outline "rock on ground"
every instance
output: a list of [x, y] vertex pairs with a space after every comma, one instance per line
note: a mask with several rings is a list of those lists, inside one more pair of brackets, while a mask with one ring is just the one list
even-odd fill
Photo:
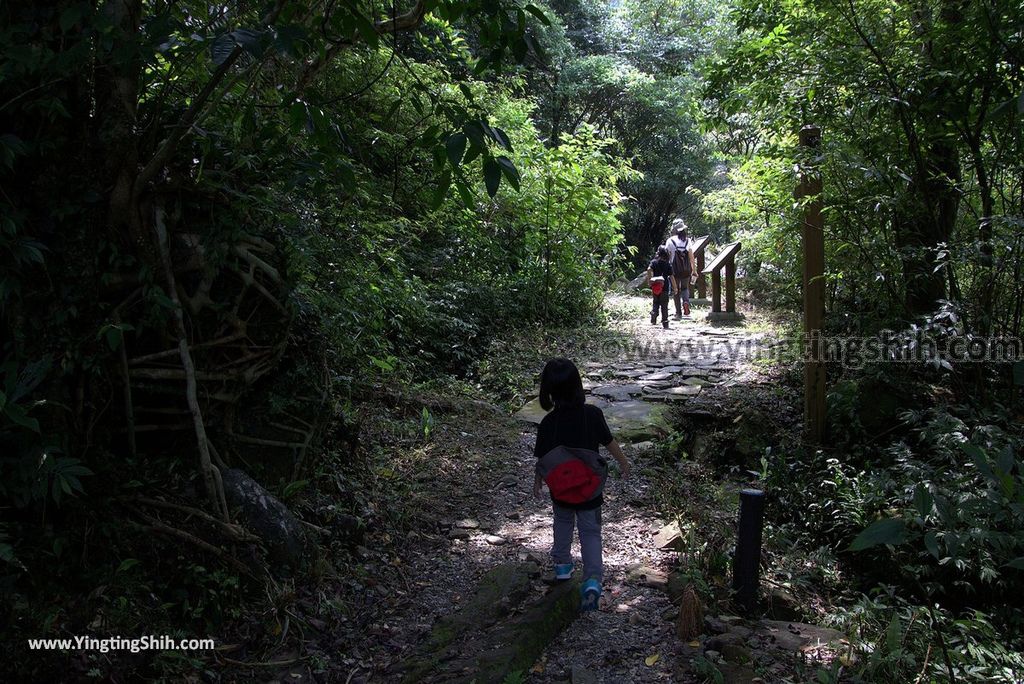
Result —
[[293, 571], [299, 569], [304, 564], [308, 546], [304, 531], [300, 523], [287, 507], [247, 474], [238, 469], [230, 469], [222, 474], [226, 499], [229, 506], [238, 510], [239, 519], [245, 527], [260, 538], [267, 549], [272, 571], [276, 573], [289, 569]]

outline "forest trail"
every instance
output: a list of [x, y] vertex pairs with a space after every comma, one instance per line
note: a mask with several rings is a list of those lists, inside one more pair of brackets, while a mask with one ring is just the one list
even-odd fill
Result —
[[[704, 323], [705, 309], [696, 309], [690, 320], [672, 321], [669, 330], [651, 324], [645, 313], [649, 299], [610, 301], [610, 305], [637, 314], [614, 322], [615, 329], [624, 335], [628, 345], [613, 356], [583, 362], [588, 402], [601, 407], [635, 470], [631, 480], [612, 479], [603, 508], [603, 533], [605, 576], [602, 610], [577, 617], [546, 649], [526, 681], [555, 683], [568, 681], [633, 682], [687, 681], [690, 661], [697, 649], [677, 639], [675, 621], [678, 611], [669, 597], [679, 588], [664, 586], [677, 558], [677, 551], [659, 548], [659, 533], [667, 525], [655, 508], [651, 477], [658, 477], [647, 466], [655, 446], [650, 441], [670, 433], [676, 420], [722, 412], [714, 391], [754, 379], [747, 361], [765, 336], [741, 325], [717, 326]], [[532, 503], [531, 544], [543, 559], [551, 544], [550, 505], [546, 500]], [[536, 414], [529, 405], [519, 416], [534, 420]], [[524, 470], [533, 464], [532, 453], [526, 453]], [[578, 542], [574, 544], [574, 556], [578, 559]]]
[[[669, 435], [680, 421], [714, 419], [724, 412], [722, 398], [729, 388], [767, 384], [749, 357], [770, 343], [765, 334], [746, 325], [714, 326], [704, 322], [704, 309], [667, 330], [650, 324], [647, 298], [616, 296], [608, 298], [616, 338], [588, 358], [575, 358], [584, 373], [589, 402], [601, 406], [633, 466], [633, 477], [623, 481], [613, 469], [603, 505], [604, 589], [600, 612], [554, 618], [568, 624], [540, 625], [529, 609], [552, 597], [554, 584], [548, 554], [551, 542], [550, 501], [532, 497], [534, 426], [540, 416], [530, 402], [514, 418], [482, 409], [440, 420], [436, 441], [446, 443], [448, 456], [431, 459], [435, 472], [418, 476], [431, 481], [431, 489], [420, 494], [418, 531], [410, 532], [404, 557], [389, 564], [401, 568], [402, 583], [387, 601], [375, 603], [379, 612], [352, 649], [352, 681], [576, 682], [702, 681], [691, 672], [693, 658], [704, 651], [695, 642], [683, 643], [676, 636], [674, 599], [680, 588], [669, 581], [680, 553], [660, 546], [658, 533], [669, 522], [658, 517], [655, 479], [660, 477], [654, 440]], [[742, 666], [727, 681], [750, 681], [754, 672]], [[523, 632], [544, 638], [545, 646], [516, 635], [517, 620]], [[572, 546], [579, 576], [579, 541]], [[527, 662], [515, 650], [523, 648], [530, 652]], [[364, 550], [370, 562], [375, 552]]]

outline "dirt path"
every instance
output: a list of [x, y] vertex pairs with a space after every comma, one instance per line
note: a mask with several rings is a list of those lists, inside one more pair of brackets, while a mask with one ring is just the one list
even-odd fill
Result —
[[[697, 681], [688, 671], [695, 649], [676, 638], [674, 620], [677, 611], [663, 590], [651, 586], [634, 570], [641, 566], [667, 571], [676, 563], [676, 553], [657, 549], [653, 536], [662, 526], [652, 493], [652, 439], [667, 435], [683, 413], [716, 411], [718, 389], [753, 379], [756, 375], [743, 357], [764, 336], [745, 327], [715, 327], [702, 323], [703, 312], [697, 309], [693, 320], [672, 323], [670, 331], [649, 324], [646, 298], [613, 298], [611, 326], [620, 334], [621, 343], [603, 348], [594, 358], [578, 359], [587, 376], [588, 401], [602, 407], [635, 469], [631, 480], [610, 477], [603, 509], [603, 541], [606, 572], [601, 610], [575, 619], [546, 649], [523, 678], [509, 680], [541, 683], [575, 681], [626, 682]], [[505, 562], [536, 562], [541, 570], [506, 608], [509, 619], [550, 591], [551, 502], [531, 496], [534, 425], [541, 415], [529, 406], [512, 418], [481, 410], [473, 415], [458, 412], [438, 420], [435, 440], [458, 454], [409, 464], [408, 475], [427, 483], [412, 504], [421, 522], [403, 543], [399, 558], [363, 548], [367, 568], [380, 568], [381, 576], [402, 580], [391, 590], [383, 584], [366, 596], [369, 620], [353, 621], [348, 632], [351, 670], [349, 681], [402, 681], [406, 674], [401, 665], [428, 641], [438, 619], [470, 603], [479, 580], [491, 569]], [[457, 673], [473, 678], [472, 656], [481, 635], [465, 634], [437, 667], [418, 681], [452, 681]], [[574, 555], [579, 566], [579, 543], [574, 543]]]

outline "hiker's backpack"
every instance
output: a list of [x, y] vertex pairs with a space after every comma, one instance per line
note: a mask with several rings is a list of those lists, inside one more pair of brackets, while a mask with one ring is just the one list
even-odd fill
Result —
[[607, 477], [607, 462], [597, 452], [588, 449], [562, 446], [557, 446], [549, 451], [537, 461], [536, 470], [548, 487], [554, 500], [574, 504], [579, 504], [593, 499], [601, 494]]
[[684, 278], [689, 278], [691, 274], [691, 265], [689, 256], [688, 239], [677, 245], [674, 252], [674, 262], [673, 269], [675, 273]]

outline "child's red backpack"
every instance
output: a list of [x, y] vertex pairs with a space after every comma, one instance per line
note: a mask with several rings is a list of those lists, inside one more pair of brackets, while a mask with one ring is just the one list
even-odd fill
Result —
[[552, 449], [537, 461], [536, 471], [548, 486], [552, 496], [555, 500], [573, 504], [579, 504], [595, 498], [600, 495], [607, 477], [607, 462], [596, 452], [588, 449], [560, 446]]
[[653, 295], [660, 296], [664, 290], [664, 280], [660, 278], [652, 279], [651, 286]]

